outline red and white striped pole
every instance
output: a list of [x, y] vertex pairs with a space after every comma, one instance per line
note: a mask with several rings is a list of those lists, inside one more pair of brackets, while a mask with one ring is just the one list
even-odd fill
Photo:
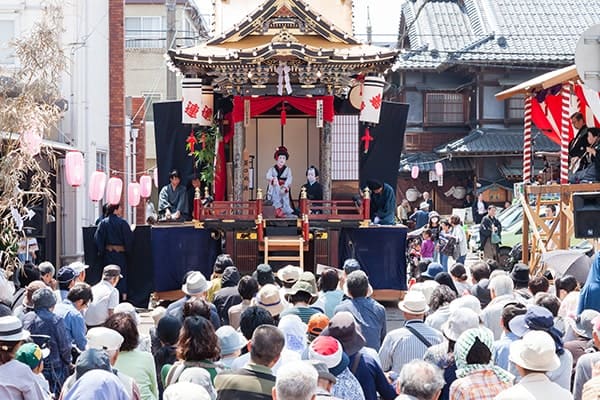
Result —
[[525, 98], [524, 113], [524, 139], [523, 162], [523, 183], [531, 183], [532, 167], [531, 163], [532, 157], [532, 137], [531, 133], [532, 123], [531, 111], [532, 107], [532, 96], [527, 94]]
[[560, 184], [568, 184], [569, 161], [568, 157], [569, 135], [569, 125], [570, 121], [569, 117], [570, 107], [571, 83], [567, 82], [562, 85], [561, 93], [562, 101], [561, 131], [561, 141], [560, 164]]

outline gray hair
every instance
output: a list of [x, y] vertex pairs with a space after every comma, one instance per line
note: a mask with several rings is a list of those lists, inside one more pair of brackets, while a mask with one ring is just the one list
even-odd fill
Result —
[[414, 360], [403, 366], [398, 379], [398, 386], [400, 393], [416, 397], [420, 400], [432, 400], [435, 394], [442, 389], [445, 383], [442, 370], [434, 365], [422, 360]]
[[276, 395], [277, 400], [310, 400], [317, 391], [318, 383], [318, 372], [313, 366], [303, 361], [287, 362], [278, 369], [275, 387]]
[[505, 295], [512, 294], [514, 287], [514, 283], [512, 279], [507, 275], [500, 275], [496, 276], [490, 280], [488, 287], [490, 290], [494, 290], [495, 296], [500, 296]]
[[50, 274], [53, 278], [55, 274], [55, 268], [52, 263], [48, 261], [44, 261], [38, 265], [38, 269], [43, 277], [43, 275]]

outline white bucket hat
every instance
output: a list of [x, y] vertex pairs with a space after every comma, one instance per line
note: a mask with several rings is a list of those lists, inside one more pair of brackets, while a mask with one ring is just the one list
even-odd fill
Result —
[[452, 311], [447, 321], [442, 326], [442, 330], [444, 334], [449, 340], [456, 341], [460, 335], [468, 329], [477, 328], [479, 325], [479, 315], [469, 308], [457, 308], [456, 310]]
[[0, 340], [5, 341], [12, 342], [16, 342], [28, 339], [30, 335], [29, 331], [23, 329], [22, 323], [17, 317], [13, 316], [5, 316], [0, 318]]
[[194, 271], [187, 276], [186, 282], [182, 286], [182, 290], [185, 294], [189, 296], [193, 296], [201, 294], [205, 292], [212, 286], [212, 282], [208, 281], [207, 280], [202, 273], [198, 271]]
[[533, 371], [539, 371], [544, 372], [556, 370], [560, 365], [560, 361], [555, 352], [555, 342], [549, 334], [543, 331], [532, 330], [526, 333], [521, 340], [517, 340], [511, 344], [510, 349], [509, 360], [523, 368]]
[[400, 310], [412, 314], [423, 314], [427, 312], [429, 308], [425, 297], [423, 293], [419, 291], [410, 290], [406, 294], [403, 300], [399, 302], [398, 306]]

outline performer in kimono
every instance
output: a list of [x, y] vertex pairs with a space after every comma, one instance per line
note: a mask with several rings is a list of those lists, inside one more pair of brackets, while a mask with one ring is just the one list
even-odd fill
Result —
[[289, 154], [286, 146], [279, 146], [274, 153], [274, 159], [276, 160], [276, 164], [268, 169], [266, 176], [268, 183], [267, 198], [271, 200], [276, 210], [275, 214], [277, 218], [281, 218], [293, 216], [294, 212], [291, 206], [290, 195], [290, 187], [292, 183], [292, 171], [286, 164]]
[[164, 220], [182, 221], [188, 212], [187, 196], [185, 187], [180, 185], [181, 179], [179, 172], [177, 170], [173, 170], [169, 175], [170, 183], [162, 188], [159, 194], [159, 216]]

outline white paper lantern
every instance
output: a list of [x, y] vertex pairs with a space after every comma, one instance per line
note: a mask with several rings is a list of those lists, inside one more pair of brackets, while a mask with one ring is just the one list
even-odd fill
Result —
[[198, 120], [197, 124], [201, 126], [212, 126], [213, 122], [214, 108], [214, 94], [213, 87], [209, 85], [202, 85], [202, 106], [198, 115]]
[[107, 202], [112, 205], [116, 205], [120, 203], [121, 195], [122, 194], [123, 182], [121, 178], [115, 177], [111, 177], [108, 181], [106, 191]]
[[437, 176], [440, 177], [443, 175], [443, 164], [440, 162], [436, 162], [435, 165], [435, 171]]
[[383, 91], [385, 82], [385, 78], [382, 76], [366, 76], [364, 82], [363, 89], [363, 93], [361, 105], [361, 111], [359, 119], [362, 122], [377, 124], [379, 123], [381, 107], [383, 102]]
[[184, 78], [182, 81], [182, 124], [198, 124], [202, 106], [202, 79], [192, 78]]
[[137, 207], [139, 205], [140, 201], [140, 184], [136, 182], [130, 182], [128, 186], [128, 204], [133, 207]]
[[105, 173], [101, 171], [94, 171], [91, 176], [89, 186], [89, 191], [88, 193], [91, 200], [95, 202], [99, 201], [103, 198], [105, 190], [107, 177]]
[[139, 182], [140, 186], [140, 196], [144, 198], [149, 198], [151, 194], [152, 188], [152, 178], [148, 175], [142, 175], [140, 178]]
[[413, 179], [417, 179], [419, 176], [419, 169], [418, 165], [414, 165], [411, 170], [411, 176]]

